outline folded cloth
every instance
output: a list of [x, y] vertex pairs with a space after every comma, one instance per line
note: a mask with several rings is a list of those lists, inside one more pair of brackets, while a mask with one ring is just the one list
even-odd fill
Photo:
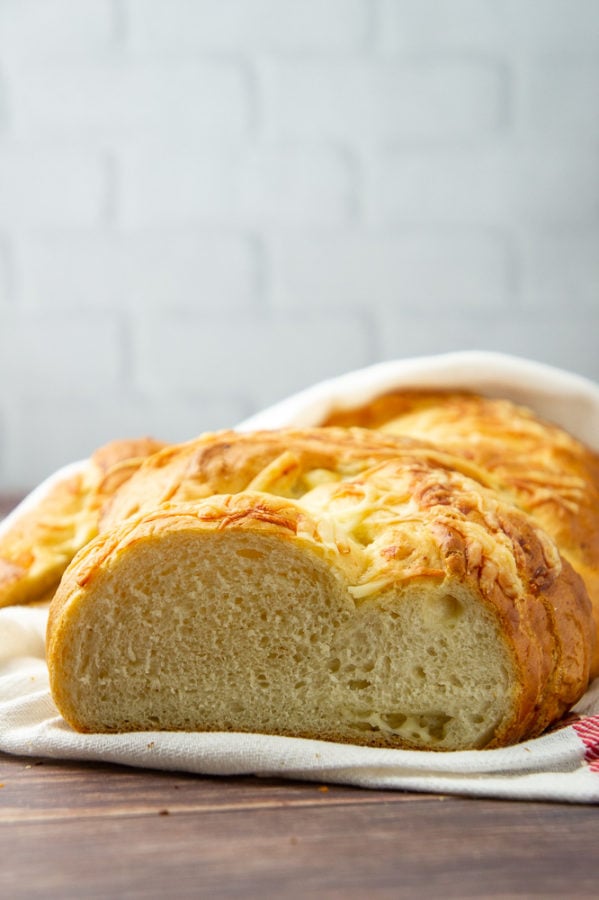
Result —
[[[536, 739], [505, 749], [443, 753], [382, 749], [257, 734], [148, 732], [117, 735], [75, 733], [60, 717], [50, 696], [44, 650], [47, 609], [35, 607], [8, 607], [0, 610], [0, 750], [13, 754], [61, 759], [96, 760], [149, 768], [222, 776], [249, 774], [380, 788], [504, 798], [599, 803], [599, 678], [595, 681], [567, 718], [556, 729]], [[319, 384], [239, 424], [239, 430], [319, 424], [334, 406], [363, 404], [381, 392], [398, 387], [465, 388], [526, 404], [539, 414], [559, 424], [591, 446], [599, 450], [599, 387], [584, 378], [535, 363], [495, 354], [475, 352], [384, 363]], [[62, 469], [35, 491], [38, 497], [62, 473]]]

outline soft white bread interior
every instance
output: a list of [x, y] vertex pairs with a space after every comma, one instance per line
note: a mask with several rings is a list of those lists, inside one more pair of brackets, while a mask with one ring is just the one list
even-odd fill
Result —
[[[587, 685], [593, 637], [590, 604], [582, 581], [534, 522], [449, 462], [399, 440], [390, 455], [390, 439], [377, 434], [323, 429], [250, 435], [213, 436], [149, 460], [123, 489], [131, 505], [137, 479], [141, 512], [115, 524], [81, 550], [66, 572], [50, 608], [47, 649], [51, 688], [58, 710], [75, 729], [87, 732], [150, 730], [244, 731], [310, 737], [378, 746], [449, 750], [503, 746], [540, 733], [582, 695]], [[148, 470], [158, 473], [160, 501], [148, 509]], [[240, 491], [224, 493], [214, 489], [241, 477]], [[210, 496], [199, 498], [208, 479]], [[237, 465], [230, 470], [232, 446]]]

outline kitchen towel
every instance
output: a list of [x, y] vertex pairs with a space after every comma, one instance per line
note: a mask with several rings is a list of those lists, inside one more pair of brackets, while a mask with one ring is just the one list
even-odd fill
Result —
[[[599, 803], [599, 678], [594, 681], [582, 699], [558, 727], [536, 739], [505, 749], [440, 753], [370, 748], [319, 741], [254, 734], [149, 732], [117, 735], [84, 735], [74, 732], [60, 717], [50, 696], [44, 653], [45, 607], [10, 607], [0, 610], [0, 750], [13, 754], [61, 759], [96, 760], [149, 768], [222, 776], [253, 774], [359, 786], [504, 798], [590, 803]], [[526, 404], [542, 416], [558, 423], [599, 451], [599, 387], [584, 378], [540, 364], [498, 354], [467, 352], [386, 362], [315, 385], [237, 425], [240, 430], [316, 425], [335, 407], [360, 404], [393, 387], [464, 388]], [[23, 502], [26, 506], [34, 504], [56, 478], [63, 477], [67, 469], [55, 474]], [[0, 527], [23, 510], [23, 504]]]

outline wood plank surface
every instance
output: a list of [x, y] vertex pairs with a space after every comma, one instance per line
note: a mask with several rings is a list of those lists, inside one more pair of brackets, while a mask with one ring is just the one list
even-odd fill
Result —
[[3, 864], [0, 868], [0, 896], [9, 898], [58, 897], [291, 897], [389, 897], [428, 898], [597, 897], [599, 817], [596, 807], [497, 801], [359, 789], [253, 778], [210, 778], [130, 769], [118, 766], [33, 760], [0, 755], [0, 836]]

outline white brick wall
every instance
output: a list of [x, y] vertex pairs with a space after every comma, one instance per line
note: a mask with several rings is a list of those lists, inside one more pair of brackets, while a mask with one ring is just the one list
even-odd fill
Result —
[[0, 140], [0, 227], [6, 232], [35, 228], [77, 227], [83, 228], [95, 225], [101, 221], [106, 202], [109, 174], [107, 162], [100, 153], [78, 151], [69, 148], [40, 147], [36, 144]]
[[155, 227], [231, 226], [247, 228], [288, 225], [314, 226], [340, 223], [351, 218], [354, 206], [355, 168], [345, 154], [333, 147], [299, 147], [292, 143], [279, 146], [257, 145], [248, 141], [237, 147], [207, 148], [201, 144], [195, 150], [172, 143], [146, 149], [141, 143], [125, 148], [119, 156], [121, 178], [120, 215], [123, 225], [129, 228], [150, 226]]
[[422, 223], [451, 225], [460, 224], [476, 226], [493, 224], [511, 230], [523, 227], [570, 226], [590, 225], [596, 221], [599, 202], [599, 169], [596, 146], [591, 143], [556, 144], [552, 141], [496, 140], [492, 144], [474, 148], [430, 148], [379, 153], [368, 165], [368, 187], [366, 195], [371, 221], [384, 225], [402, 224], [408, 226]]
[[117, 26], [116, 9], [112, 0], [3, 0], [0, 4], [0, 50], [4, 62], [14, 60], [35, 60], [64, 54], [81, 58], [91, 52], [107, 52], [114, 44]]
[[268, 60], [260, 68], [269, 132], [274, 138], [296, 140], [321, 140], [346, 141], [359, 147], [391, 142], [449, 142], [486, 138], [504, 125], [506, 112], [506, 72], [492, 60], [474, 61], [467, 59], [415, 59], [408, 62], [358, 58], [337, 60]]
[[259, 262], [257, 250], [249, 235], [180, 229], [152, 229], [121, 232], [63, 229], [52, 233], [23, 235], [15, 245], [14, 255], [21, 278], [17, 291], [19, 299], [25, 307], [47, 308], [49, 297], [56, 311], [77, 310], [81, 312], [109, 310], [131, 310], [135, 316], [133, 323], [144, 319], [146, 311], [156, 307], [166, 310], [191, 309], [202, 315], [202, 310], [211, 308], [220, 312], [230, 312], [251, 307], [255, 297]]
[[57, 467], [116, 435], [151, 434], [175, 441], [235, 422], [261, 406], [324, 377], [386, 358], [469, 348], [514, 352], [599, 378], [599, 3], [595, 0], [183, 0], [0, 0], [0, 489], [26, 488]]
[[277, 307], [298, 309], [307, 308], [321, 310], [328, 306], [341, 313], [347, 310], [374, 309], [382, 316], [396, 308], [408, 313], [423, 310], [431, 312], [460, 308], [464, 314], [481, 307], [488, 313], [499, 313], [510, 305], [511, 277], [510, 250], [501, 234], [465, 230], [461, 228], [436, 230], [431, 227], [398, 231], [391, 229], [381, 232], [363, 229], [346, 234], [339, 232], [274, 240], [272, 249], [274, 302]]
[[234, 0], [169, 0], [131, 0], [129, 5], [133, 46], [139, 51], [153, 53], [157, 51], [198, 52], [231, 51], [250, 52], [330, 52], [359, 50], [363, 47], [369, 33], [371, 3], [366, 0]]
[[162, 133], [173, 134], [184, 142], [198, 135], [203, 139], [242, 137], [248, 124], [250, 107], [246, 68], [237, 62], [172, 58], [141, 61], [120, 57], [61, 61], [14, 66], [11, 82], [12, 96], [11, 115], [16, 135], [30, 140], [66, 138], [75, 141], [82, 139], [101, 141], [136, 136], [149, 143]]
[[300, 311], [292, 315], [240, 315], [233, 318], [214, 313], [205, 320], [200, 316], [179, 316], [172, 314], [144, 319], [136, 330], [133, 339], [133, 359], [138, 385], [157, 393], [166, 390], [178, 395], [189, 391], [190, 384], [198, 392], [215, 396], [247, 398], [248, 386], [254, 400], [264, 404], [276, 396], [283, 396], [304, 386], [306, 378], [316, 381], [357, 366], [366, 365], [372, 357], [371, 331], [367, 317], [351, 313], [342, 317], [333, 313], [304, 313]]
[[[599, 227], [591, 228], [582, 227], [529, 235], [525, 255], [524, 306], [541, 314], [550, 309], [555, 316], [569, 318], [565, 313], [567, 297], [568, 309], [581, 312], [574, 317], [575, 322], [581, 321], [584, 327], [585, 318], [592, 326], [592, 313], [597, 313], [599, 277]], [[597, 360], [588, 370], [593, 377], [597, 377]], [[595, 331], [596, 342], [590, 344], [597, 354], [599, 339]]]
[[[56, 395], [98, 388], [114, 393], [118, 392], [124, 368], [124, 354], [121, 330], [117, 318], [103, 313], [63, 315], [47, 308], [34, 313], [15, 313], [11, 310], [3, 313], [0, 337], [0, 357], [3, 369], [11, 379], [3, 379], [3, 399], [9, 408], [20, 403], [21, 397], [41, 395], [52, 405]], [[79, 426], [74, 422], [73, 430]]]

